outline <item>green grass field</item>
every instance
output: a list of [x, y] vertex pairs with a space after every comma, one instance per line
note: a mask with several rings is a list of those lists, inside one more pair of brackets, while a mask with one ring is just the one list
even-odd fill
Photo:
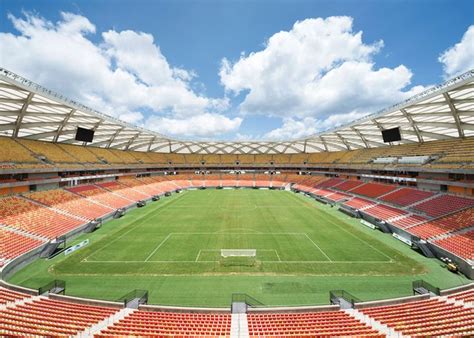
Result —
[[[147, 289], [150, 294], [149, 303], [200, 306], [229, 306], [232, 293], [247, 293], [267, 305], [328, 304], [328, 290], [343, 289], [364, 300], [410, 295], [411, 281], [421, 278], [443, 288], [466, 283], [467, 279], [447, 272], [437, 260], [425, 258], [391, 236], [370, 229], [332, 208], [300, 195], [285, 191], [257, 190], [209, 190], [185, 191], [149, 204], [145, 207], [128, 212], [123, 218], [107, 222], [102, 228], [91, 234], [82, 234], [73, 243], [89, 238], [89, 245], [67, 256], [61, 254], [50, 260], [38, 260], [11, 277], [10, 282], [36, 288], [53, 279], [62, 279], [67, 281], [67, 294], [86, 297], [114, 300], [134, 289]], [[256, 249], [256, 259], [252, 265], [222, 264], [220, 249]]]

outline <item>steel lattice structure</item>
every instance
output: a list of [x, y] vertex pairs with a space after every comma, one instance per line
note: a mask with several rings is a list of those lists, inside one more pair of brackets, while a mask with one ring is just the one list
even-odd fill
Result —
[[175, 139], [125, 122], [101, 113], [45, 88], [7, 70], [0, 68], [0, 135], [55, 142], [86, 145], [80, 142], [74, 140], [77, 126], [95, 130], [94, 142], [86, 146], [91, 146], [129, 150], [175, 153], [222, 154], [256, 154], [307, 153], [329, 151], [350, 150], [386, 146], [381, 137], [381, 130], [400, 126], [402, 134], [401, 144], [474, 136], [474, 70], [469, 71], [440, 85], [436, 86], [405, 101], [345, 125], [304, 138], [284, 141], [194, 141]]

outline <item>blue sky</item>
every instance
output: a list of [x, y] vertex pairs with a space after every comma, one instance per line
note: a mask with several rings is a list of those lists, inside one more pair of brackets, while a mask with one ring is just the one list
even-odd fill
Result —
[[0, 65], [43, 85], [66, 94], [98, 110], [172, 136], [195, 139], [278, 139], [305, 136], [344, 123], [402, 100], [434, 84], [474, 67], [474, 27], [474, 1], [376, 1], [42, 1], [1, 1], [0, 27]]

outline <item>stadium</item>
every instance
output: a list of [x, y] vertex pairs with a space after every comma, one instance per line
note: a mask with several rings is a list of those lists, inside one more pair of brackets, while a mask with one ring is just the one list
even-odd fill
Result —
[[173, 137], [101, 112], [9, 70], [0, 69], [0, 336], [72, 336], [81, 337], [144, 336], [210, 337], [421, 336], [474, 336], [474, 68], [394, 105], [309, 136], [279, 140], [202, 140]]

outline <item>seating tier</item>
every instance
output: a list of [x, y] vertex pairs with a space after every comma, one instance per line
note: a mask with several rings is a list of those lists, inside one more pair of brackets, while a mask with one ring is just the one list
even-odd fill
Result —
[[468, 335], [474, 333], [474, 309], [469, 309], [459, 305], [453, 305], [437, 299], [430, 299], [398, 305], [383, 306], [358, 310], [405, 335], [415, 336]]
[[15, 258], [45, 243], [46, 242], [19, 234], [0, 227], [0, 261], [7, 261]]
[[72, 336], [101, 321], [115, 313], [117, 309], [105, 307], [84, 305], [42, 298], [42, 299], [5, 309], [0, 311], [0, 335], [12, 336], [13, 335], [23, 336], [27, 335], [46, 336]]
[[49, 238], [51, 239], [67, 233], [85, 223], [78, 219], [56, 212], [52, 209], [29, 201], [23, 198], [17, 197], [8, 197], [0, 200], [0, 223], [34, 234]]
[[424, 191], [416, 189], [408, 188], [402, 188], [386, 195], [380, 198], [380, 200], [391, 203], [401, 206], [407, 206], [415, 203], [421, 201], [434, 195], [433, 192]]
[[433, 217], [437, 217], [462, 209], [468, 207], [474, 207], [474, 198], [468, 198], [457, 196], [444, 194], [424, 202], [420, 203], [413, 207], [414, 210], [421, 212]]
[[231, 316], [227, 314], [210, 314], [188, 313], [158, 312], [144, 311], [136, 311], [101, 332], [97, 337], [112, 336], [173, 336], [177, 335], [196, 336], [230, 336]]
[[252, 314], [248, 314], [249, 335], [252, 337], [263, 336], [315, 336], [319, 337], [342, 336], [382, 336], [379, 332], [354, 318], [342, 311], [329, 311], [325, 312], [286, 313]]

